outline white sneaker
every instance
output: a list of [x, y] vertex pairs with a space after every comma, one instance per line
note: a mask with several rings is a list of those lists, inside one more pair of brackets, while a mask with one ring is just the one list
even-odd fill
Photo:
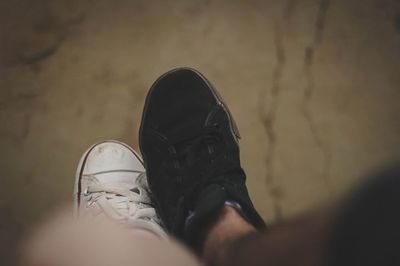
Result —
[[141, 229], [149, 231], [163, 238], [166, 237], [161, 221], [155, 210], [151, 199], [144, 167], [140, 156], [131, 148], [126, 144], [116, 141], [111, 140], [98, 143], [88, 149], [82, 157], [78, 166], [74, 191], [75, 213], [78, 217], [84, 215], [103, 216], [131, 225], [136, 229]]

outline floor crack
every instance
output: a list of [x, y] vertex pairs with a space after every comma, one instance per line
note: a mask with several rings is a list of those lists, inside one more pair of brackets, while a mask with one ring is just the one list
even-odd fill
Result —
[[328, 191], [332, 193], [331, 189], [330, 174], [332, 156], [331, 151], [319, 133], [317, 127], [314, 117], [310, 109], [310, 102], [313, 96], [315, 89], [315, 82], [312, 69], [314, 64], [315, 54], [323, 39], [323, 35], [325, 28], [327, 14], [330, 4], [330, 0], [320, 0], [312, 41], [310, 45], [305, 49], [304, 60], [304, 72], [306, 80], [306, 85], [304, 89], [303, 100], [303, 114], [309, 126], [310, 131], [315, 143], [322, 154], [324, 162], [323, 163], [322, 178]]
[[[282, 18], [277, 21], [275, 26], [274, 39], [276, 63], [273, 72], [272, 79], [272, 83], [270, 95], [267, 94], [267, 90], [262, 90], [259, 95], [258, 110], [260, 119], [264, 129], [268, 142], [265, 160], [266, 170], [266, 174], [265, 179], [266, 185], [270, 188], [269, 192], [273, 201], [274, 215], [276, 220], [280, 220], [283, 218], [281, 202], [282, 192], [280, 188], [275, 184], [274, 168], [274, 164], [276, 152], [277, 136], [275, 128], [277, 113], [280, 101], [281, 91], [281, 82], [286, 62], [286, 53], [284, 43], [284, 32], [283, 34], [284, 27], [283, 22], [286, 22], [293, 11], [294, 0], [288, 0], [284, 10]], [[270, 97], [270, 105], [268, 109], [266, 107], [267, 97]]]

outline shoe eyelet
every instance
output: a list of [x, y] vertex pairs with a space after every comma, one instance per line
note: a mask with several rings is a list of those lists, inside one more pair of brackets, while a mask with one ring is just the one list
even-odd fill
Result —
[[172, 155], [176, 154], [176, 150], [175, 150], [174, 146], [170, 146], [168, 149], [169, 154]]
[[84, 196], [87, 196], [91, 193], [89, 193], [87, 188], [86, 188], [83, 193]]
[[178, 160], [174, 160], [173, 163], [173, 165], [175, 169], [179, 169], [180, 168], [180, 164]]

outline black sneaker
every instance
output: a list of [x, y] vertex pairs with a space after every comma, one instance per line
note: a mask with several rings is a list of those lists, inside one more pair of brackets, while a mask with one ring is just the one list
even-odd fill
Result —
[[168, 230], [175, 236], [194, 246], [194, 236], [207, 221], [214, 218], [227, 202], [232, 206], [239, 206], [237, 209], [241, 215], [257, 228], [262, 228], [266, 225], [254, 208], [249, 196], [245, 183], [246, 176], [240, 165], [238, 141], [240, 137], [236, 126], [227, 107], [215, 89], [205, 77], [194, 69], [186, 68], [179, 68], [168, 72], [160, 77], [151, 88], [146, 99], [140, 130], [140, 146], [147, 172], [149, 185], [153, 192], [162, 218]]

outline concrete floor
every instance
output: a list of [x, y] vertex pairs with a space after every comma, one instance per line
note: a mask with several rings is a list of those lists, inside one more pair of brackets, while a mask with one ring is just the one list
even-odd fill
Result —
[[0, 4], [0, 171], [3, 188], [0, 199], [1, 222], [0, 233], [0, 258], [11, 264], [15, 245], [24, 233], [60, 204], [71, 200], [75, 168], [82, 152], [92, 143], [105, 139], [118, 139], [137, 147], [137, 132], [145, 95], [152, 82], [162, 73], [176, 66], [189, 66], [197, 68], [211, 80], [226, 100], [239, 126], [243, 138], [241, 145], [243, 165], [248, 175], [248, 185], [256, 206], [268, 221], [287, 218], [341, 194], [362, 175], [400, 156], [400, 2], [396, 0], [252, 0], [242, 1], [236, 0], [114, 1], [98, 0], [94, 1], [72, 0], [49, 1], [3, 0]]

